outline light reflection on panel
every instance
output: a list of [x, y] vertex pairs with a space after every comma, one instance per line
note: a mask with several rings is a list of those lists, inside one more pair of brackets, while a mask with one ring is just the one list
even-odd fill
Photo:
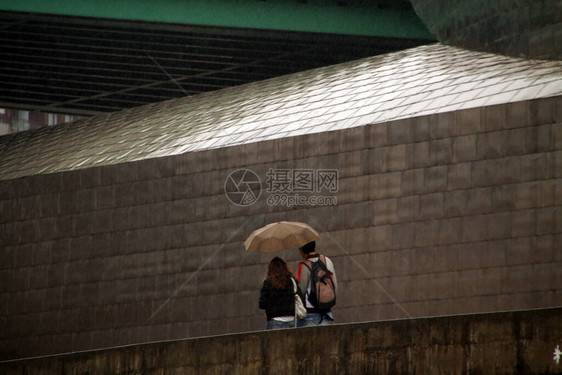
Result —
[[562, 62], [520, 59], [464, 50], [439, 44], [434, 44], [277, 78], [190, 97], [177, 99], [77, 121], [73, 124], [41, 129], [0, 137], [0, 179], [9, 179], [30, 175], [119, 163], [292, 136], [342, 129], [422, 115], [558, 95], [562, 94]]

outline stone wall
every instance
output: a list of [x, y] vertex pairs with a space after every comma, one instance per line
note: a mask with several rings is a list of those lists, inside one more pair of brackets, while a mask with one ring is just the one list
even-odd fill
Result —
[[238, 334], [155, 343], [11, 362], [0, 362], [0, 372], [7, 375], [34, 374], [54, 375], [83, 374], [117, 374], [138, 375], [150, 373], [166, 375], [170, 374], [301, 374], [368, 375], [381, 373], [404, 374], [560, 374], [562, 363], [556, 361], [553, 354], [562, 340], [562, 309], [546, 309], [532, 311], [375, 322]]
[[[340, 283], [335, 318], [340, 323], [560, 306], [561, 302], [562, 170], [562, 97], [470, 109], [374, 125], [124, 164], [0, 181], [0, 358], [9, 359], [131, 344], [261, 330], [265, 324], [263, 312], [257, 308], [258, 294], [270, 255], [244, 252], [243, 241], [255, 229], [272, 221], [289, 220], [309, 222], [322, 233], [318, 248], [333, 259]], [[268, 203], [267, 172], [271, 169], [337, 169], [338, 177], [337, 205], [303, 205], [290, 207]], [[253, 171], [262, 179], [262, 195], [256, 203], [246, 206], [234, 206], [225, 195], [225, 179], [240, 167]], [[298, 258], [295, 249], [279, 252], [296, 269]]]
[[527, 0], [523, 1], [505, 0], [497, 0], [493, 2], [481, 0], [410, 0], [416, 12], [433, 35], [443, 43], [464, 48], [527, 58], [559, 60], [562, 58], [562, 16], [559, 3], [555, 0]]

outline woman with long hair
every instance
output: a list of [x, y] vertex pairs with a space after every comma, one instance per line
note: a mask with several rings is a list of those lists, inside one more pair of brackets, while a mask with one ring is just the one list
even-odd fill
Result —
[[293, 282], [294, 278], [287, 263], [279, 257], [274, 257], [269, 264], [267, 274], [260, 292], [259, 305], [260, 309], [264, 309], [267, 317], [266, 330], [294, 327], [295, 307], [295, 286], [302, 299], [302, 294], [296, 282]]

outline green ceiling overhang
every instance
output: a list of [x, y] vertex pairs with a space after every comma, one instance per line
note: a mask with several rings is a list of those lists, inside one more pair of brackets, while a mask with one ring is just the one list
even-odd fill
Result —
[[420, 39], [434, 39], [406, 0], [349, 0], [345, 1], [327, 0], [181, 0], [26, 0], [19, 1], [9, 0], [0, 0], [0, 11], [33, 12], [51, 14], [128, 20], [213, 26], [310, 32]]

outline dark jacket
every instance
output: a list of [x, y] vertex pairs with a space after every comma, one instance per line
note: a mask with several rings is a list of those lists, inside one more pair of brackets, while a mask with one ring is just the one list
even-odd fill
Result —
[[267, 320], [271, 320], [272, 318], [284, 316], [294, 316], [295, 312], [294, 307], [294, 287], [290, 277], [288, 277], [286, 285], [284, 289], [275, 289], [270, 279], [264, 280], [260, 293], [259, 304], [259, 308], [266, 311]]

